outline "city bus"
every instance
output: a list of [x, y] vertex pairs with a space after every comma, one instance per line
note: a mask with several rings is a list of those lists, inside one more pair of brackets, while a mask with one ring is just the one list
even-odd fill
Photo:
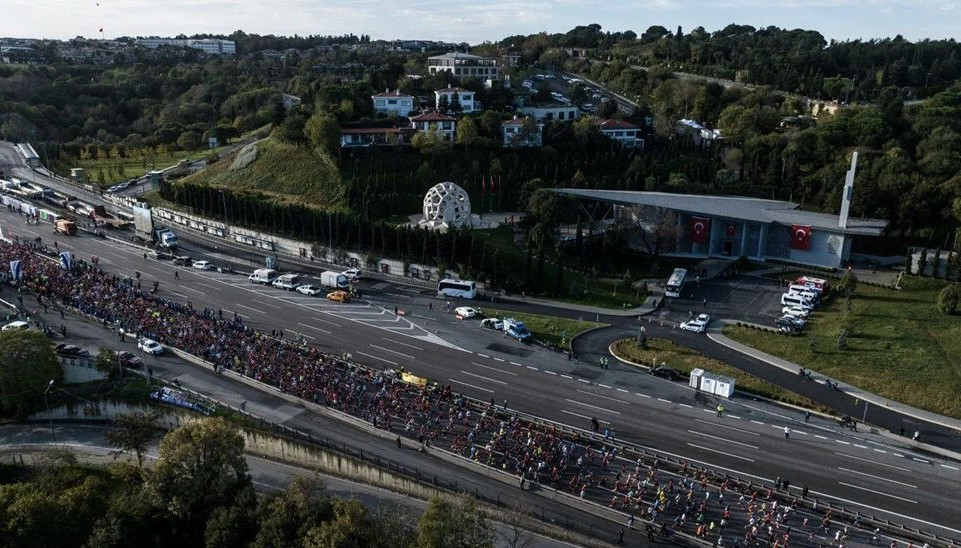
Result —
[[474, 281], [459, 280], [453, 279], [444, 279], [439, 282], [437, 293], [438, 297], [454, 297], [470, 299], [474, 299], [477, 294], [476, 285]]
[[665, 287], [665, 294], [667, 297], [678, 298], [681, 296], [681, 292], [684, 284], [687, 272], [685, 269], [680, 268], [676, 268], [670, 277]]

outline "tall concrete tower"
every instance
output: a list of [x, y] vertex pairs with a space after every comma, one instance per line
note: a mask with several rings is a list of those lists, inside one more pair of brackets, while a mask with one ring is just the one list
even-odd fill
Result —
[[857, 164], [858, 152], [854, 151], [852, 157], [851, 166], [846, 174], [838, 225], [841, 228], [847, 228], [850, 207], [853, 196], [853, 187]]

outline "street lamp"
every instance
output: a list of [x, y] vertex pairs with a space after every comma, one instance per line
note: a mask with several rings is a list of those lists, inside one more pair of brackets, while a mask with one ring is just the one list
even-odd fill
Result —
[[646, 349], [647, 344], [646, 333], [646, 329], [643, 325], [639, 329], [637, 339], [637, 344], [642, 348]]
[[48, 399], [48, 394], [50, 389], [54, 387], [55, 380], [51, 379], [48, 384], [43, 394], [45, 406], [48, 416], [50, 430], [53, 442], [56, 443], [56, 438], [52, 420], [52, 413], [51, 415]]

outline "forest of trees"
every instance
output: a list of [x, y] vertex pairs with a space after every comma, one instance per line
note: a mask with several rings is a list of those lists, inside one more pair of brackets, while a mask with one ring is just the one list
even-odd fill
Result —
[[[87, 548], [155, 547], [256, 548], [299, 546], [310, 548], [444, 548], [452, 546], [494, 547], [495, 533], [485, 514], [472, 499], [431, 499], [420, 516], [411, 507], [387, 504], [371, 510], [356, 499], [338, 498], [325, 493], [322, 482], [314, 478], [295, 478], [282, 492], [268, 495], [256, 492], [243, 451], [245, 441], [235, 428], [222, 419], [208, 419], [185, 424], [161, 438], [158, 458], [148, 467], [142, 459], [101, 467], [82, 465], [71, 451], [52, 452], [31, 467], [0, 465], [0, 535], [6, 548], [47, 546]], [[118, 428], [107, 435], [109, 445], [125, 450], [144, 449], [158, 434], [153, 416], [140, 413], [119, 417]]]

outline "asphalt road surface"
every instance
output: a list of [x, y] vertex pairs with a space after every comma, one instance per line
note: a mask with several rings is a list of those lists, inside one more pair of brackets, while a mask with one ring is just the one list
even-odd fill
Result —
[[[373, 511], [379, 510], [407, 512], [411, 517], [413, 525], [427, 507], [425, 501], [362, 483], [353, 482], [334, 476], [317, 473], [313, 470], [274, 461], [247, 454], [246, 458], [251, 478], [256, 489], [266, 492], [276, 492], [283, 489], [296, 477], [316, 478], [322, 481], [325, 493], [339, 498], [356, 499]], [[31, 462], [33, 457], [42, 451], [66, 448], [83, 455], [84, 460], [98, 464], [113, 462], [115, 449], [108, 446], [103, 438], [109, 427], [94, 425], [56, 424], [52, 429], [48, 425], [33, 424], [29, 425], [8, 425], [0, 427], [0, 460], [13, 460], [15, 455], [22, 456], [25, 462]], [[517, 539], [530, 548], [562, 548], [574, 545], [521, 530], [495, 521], [493, 524], [498, 546], [508, 546]], [[147, 461], [155, 460], [158, 455], [158, 446], [155, 442], [148, 448]]]
[[[808, 485], [812, 493], [846, 503], [849, 507], [944, 534], [960, 535], [956, 493], [961, 492], [959, 465], [916, 453], [884, 438], [870, 434], [854, 434], [822, 420], [806, 424], [798, 413], [742, 400], [726, 401], [727, 415], [718, 419], [713, 411], [716, 401], [679, 385], [616, 366], [606, 371], [587, 364], [570, 362], [562, 355], [525, 346], [477, 327], [477, 322], [459, 322], [443, 312], [442, 302], [433, 298], [433, 309], [427, 308], [424, 295], [412, 293], [403, 306], [419, 313], [400, 317], [368, 301], [345, 305], [252, 284], [242, 276], [205, 271], [144, 259], [141, 251], [116, 242], [82, 235], [58, 240], [60, 248], [74, 251], [78, 258], [100, 257], [100, 266], [109, 272], [132, 276], [140, 271], [145, 288], [158, 279], [163, 295], [241, 316], [247, 324], [267, 331], [282, 329], [287, 337], [296, 332], [311, 344], [332, 353], [346, 352], [374, 367], [406, 367], [418, 375], [449, 384], [459, 391], [482, 400], [508, 401], [513, 409], [586, 429], [591, 416], [616, 429], [619, 439], [692, 460], [743, 477], [772, 483], [775, 477], [790, 477], [794, 486]], [[0, 225], [22, 236], [52, 238], [49, 226], [16, 224], [18, 216], [4, 209], [0, 215]], [[693, 346], [708, 343], [706, 338], [654, 326], [648, 327], [649, 336], [671, 336]], [[782, 432], [786, 425], [793, 434], [787, 441]]]

